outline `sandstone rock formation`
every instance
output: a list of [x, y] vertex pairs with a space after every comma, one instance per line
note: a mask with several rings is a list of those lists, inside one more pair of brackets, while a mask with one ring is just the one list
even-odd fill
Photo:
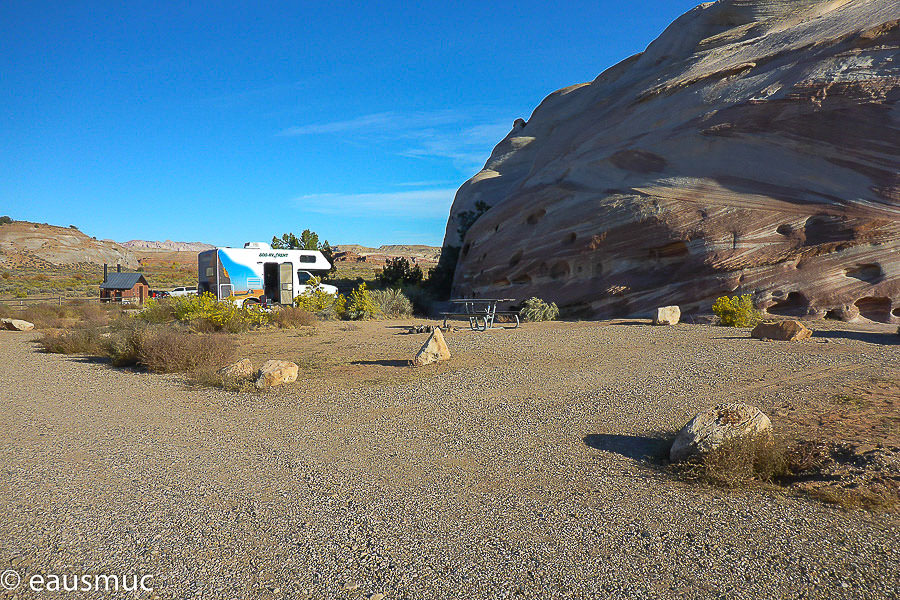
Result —
[[440, 328], [434, 328], [428, 339], [416, 355], [413, 363], [417, 366], [422, 366], [449, 359], [451, 355]]
[[716, 296], [749, 292], [758, 306], [772, 314], [900, 321], [900, 59], [900, 23], [896, 0], [721, 0], [700, 5], [678, 19], [644, 51], [610, 68], [591, 83], [571, 86], [549, 95], [526, 122], [519, 120], [495, 149], [482, 170], [462, 186], [455, 197], [444, 240], [444, 251], [460, 248], [452, 294], [525, 299], [534, 295], [556, 303], [569, 316], [602, 317], [649, 314], [658, 306], [678, 303], [684, 312], [708, 312]]
[[812, 337], [812, 331], [800, 322], [795, 320], [788, 320], [772, 323], [766, 322], [757, 324], [751, 332], [751, 337], [765, 340], [788, 341], [801, 341]]
[[715, 449], [728, 440], [755, 435], [771, 435], [771, 421], [757, 408], [743, 403], [719, 404], [718, 405], [697, 415], [680, 430], [670, 450], [670, 460], [676, 462], [697, 454], [702, 454]]
[[29, 259], [45, 262], [53, 265], [83, 263], [108, 264], [120, 264], [127, 268], [136, 268], [140, 266], [137, 256], [131, 251], [111, 240], [97, 240], [72, 227], [65, 227], [22, 221], [17, 221], [0, 226], [0, 263], [13, 266]]
[[29, 331], [34, 329], [34, 324], [24, 320], [9, 318], [0, 319], [0, 329], [3, 329], [15, 331]]

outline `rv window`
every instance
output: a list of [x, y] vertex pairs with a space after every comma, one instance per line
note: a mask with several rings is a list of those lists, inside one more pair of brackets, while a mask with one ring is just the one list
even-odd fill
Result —
[[302, 263], [315, 263], [316, 259], [315, 255], [300, 255], [299, 258], [299, 262]]
[[312, 277], [310, 273], [303, 271], [298, 270], [297, 275], [298, 273], [298, 280], [300, 285], [307, 283]]

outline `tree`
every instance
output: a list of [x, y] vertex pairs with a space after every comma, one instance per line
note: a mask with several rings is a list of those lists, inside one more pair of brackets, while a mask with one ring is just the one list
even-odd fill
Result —
[[422, 283], [424, 275], [419, 265], [411, 265], [407, 258], [403, 257], [397, 257], [387, 261], [385, 267], [378, 273], [377, 278], [378, 282], [385, 287], [397, 288], [407, 285], [418, 285]]
[[325, 257], [331, 265], [331, 269], [323, 277], [323, 279], [332, 274], [337, 270], [333, 259], [333, 251], [327, 240], [320, 244], [318, 235], [309, 229], [305, 229], [298, 238], [294, 233], [284, 233], [281, 237], [273, 236], [271, 246], [274, 249], [291, 249], [314, 250], [320, 251]]
[[14, 221], [8, 216], [0, 216], [0, 225], [12, 223]]

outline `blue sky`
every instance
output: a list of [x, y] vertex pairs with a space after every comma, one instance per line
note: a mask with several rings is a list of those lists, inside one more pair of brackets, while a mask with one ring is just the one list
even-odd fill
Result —
[[517, 117], [526, 118], [546, 95], [561, 87], [590, 80], [607, 67], [646, 47], [673, 19], [697, 3], [678, 1], [617, 2], [413, 3], [274, 2], [216, 3], [29, 1], [5, 0], [0, 6], [0, 212], [17, 219], [77, 226], [90, 235], [113, 239], [167, 239], [235, 245], [309, 227], [333, 243], [440, 243], [454, 191], [478, 170]]

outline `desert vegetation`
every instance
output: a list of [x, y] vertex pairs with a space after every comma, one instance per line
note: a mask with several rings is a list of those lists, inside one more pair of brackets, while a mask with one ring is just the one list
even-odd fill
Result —
[[524, 321], [535, 322], [556, 320], [559, 315], [559, 309], [555, 303], [548, 303], [543, 300], [533, 296], [524, 302], [521, 312], [521, 316]]
[[718, 298], [712, 306], [712, 311], [718, 317], [720, 325], [736, 327], [751, 327], [757, 324], [761, 320], [759, 311], [754, 307], [752, 299], [748, 293], [744, 295], [731, 297], [725, 296]]

